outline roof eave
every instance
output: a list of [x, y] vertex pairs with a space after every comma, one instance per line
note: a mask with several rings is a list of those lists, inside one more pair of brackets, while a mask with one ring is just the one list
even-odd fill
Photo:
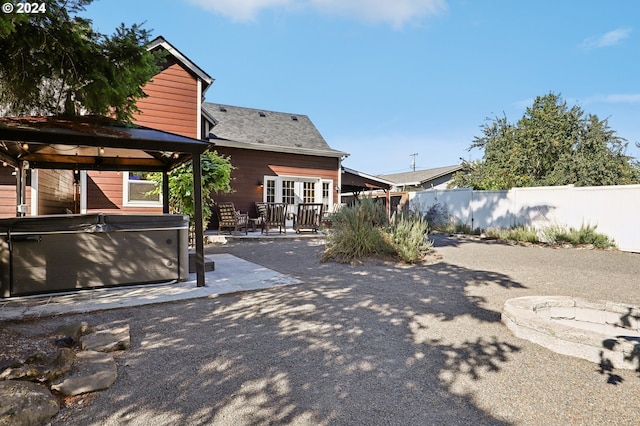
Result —
[[214, 79], [171, 44], [162, 36], [158, 36], [148, 44], [148, 50], [153, 50], [158, 47], [162, 47], [187, 67], [191, 71], [199, 77], [203, 82], [203, 94], [214, 83]]
[[349, 156], [349, 154], [345, 152], [334, 150], [316, 150], [304, 148], [297, 148], [266, 144], [256, 144], [234, 141], [226, 139], [214, 139], [210, 138], [209, 141], [215, 146], [244, 149], [263, 151], [274, 152], [289, 153], [303, 155], [317, 156], [341, 158]]
[[355, 175], [368, 179], [380, 182], [391, 186], [395, 185], [395, 183], [391, 181], [371, 175], [352, 169], [343, 166], [343, 170]]

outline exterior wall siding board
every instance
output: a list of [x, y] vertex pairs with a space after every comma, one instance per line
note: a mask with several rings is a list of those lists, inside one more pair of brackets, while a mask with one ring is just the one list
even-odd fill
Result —
[[137, 214], [151, 214], [162, 213], [162, 207], [132, 207], [123, 205], [123, 174], [115, 172], [96, 172], [92, 171], [87, 173], [87, 213], [93, 213], [97, 212], [110, 213]]
[[[16, 176], [12, 175], [14, 171], [13, 167], [0, 167], [0, 218], [16, 217]], [[31, 204], [30, 173], [27, 173], [27, 177], [26, 196], [27, 204]]]
[[161, 72], [157, 75], [143, 88], [148, 97], [138, 101], [137, 106], [142, 112], [134, 116], [134, 121], [138, 124], [188, 137], [199, 138], [197, 119], [199, 113], [197, 109], [198, 101], [198, 90], [197, 79], [179, 64], [174, 61], [167, 64]]
[[74, 172], [71, 170], [56, 170], [40, 169], [38, 172], [38, 215], [63, 214], [67, 209], [77, 214], [75, 200]]

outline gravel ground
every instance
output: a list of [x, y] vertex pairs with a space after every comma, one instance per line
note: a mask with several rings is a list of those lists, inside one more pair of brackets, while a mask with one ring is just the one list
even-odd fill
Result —
[[597, 364], [557, 354], [514, 336], [499, 321], [504, 300], [525, 295], [569, 295], [594, 300], [603, 299], [640, 305], [640, 255], [617, 252], [513, 246], [438, 236], [436, 242], [442, 261], [433, 265], [410, 266], [374, 260], [358, 266], [319, 262], [323, 247], [320, 240], [244, 241], [206, 249], [211, 252], [226, 252], [305, 281], [300, 285], [221, 297], [40, 320], [43, 328], [53, 328], [62, 321], [86, 320], [93, 324], [129, 323], [133, 348], [117, 356], [119, 378], [111, 389], [71, 401], [52, 422], [57, 425], [207, 425], [211, 424], [382, 425], [484, 425], [593, 425], [640, 424], [640, 377], [636, 371], [600, 371]]

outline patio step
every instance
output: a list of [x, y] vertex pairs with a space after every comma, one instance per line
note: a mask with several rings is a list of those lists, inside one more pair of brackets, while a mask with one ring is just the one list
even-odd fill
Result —
[[[196, 253], [190, 251], [189, 254], [189, 273], [195, 273], [196, 271]], [[205, 255], [204, 257], [205, 263], [205, 272], [214, 271], [215, 269], [215, 263], [212, 259], [211, 257]]]

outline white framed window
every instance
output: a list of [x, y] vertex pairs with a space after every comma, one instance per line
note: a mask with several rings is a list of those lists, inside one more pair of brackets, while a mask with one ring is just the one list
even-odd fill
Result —
[[155, 181], [149, 179], [149, 173], [143, 172], [123, 172], [123, 206], [136, 207], [162, 207], [162, 196], [159, 192], [155, 193], [157, 185]]

